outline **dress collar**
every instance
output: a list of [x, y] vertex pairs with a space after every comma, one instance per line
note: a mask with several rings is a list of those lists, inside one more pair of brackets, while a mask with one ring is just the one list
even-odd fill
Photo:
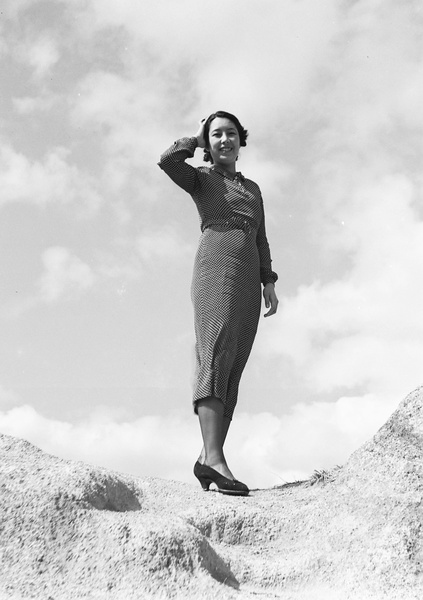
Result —
[[233, 181], [238, 180], [236, 181], [240, 181], [244, 182], [245, 178], [242, 174], [242, 173], [237, 171], [234, 176], [233, 175], [226, 171], [221, 167], [217, 165], [212, 165], [211, 168], [214, 171], [227, 178], [228, 178]]

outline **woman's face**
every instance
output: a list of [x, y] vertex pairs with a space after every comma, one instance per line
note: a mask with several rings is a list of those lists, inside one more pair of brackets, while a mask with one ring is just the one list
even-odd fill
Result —
[[238, 156], [240, 145], [240, 139], [238, 131], [234, 123], [226, 118], [217, 117], [210, 123], [209, 136], [209, 148], [213, 163], [221, 166], [227, 168], [234, 165]]

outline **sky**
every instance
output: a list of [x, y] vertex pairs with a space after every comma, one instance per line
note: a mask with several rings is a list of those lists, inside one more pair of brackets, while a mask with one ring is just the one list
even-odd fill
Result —
[[[277, 315], [262, 320], [241, 384], [239, 400], [225, 449], [230, 469], [251, 487], [268, 487], [310, 476], [313, 471], [343, 464], [353, 451], [372, 436], [409, 392], [423, 384], [423, 173], [423, 7], [420, 1], [368, 0], [157, 0], [151, 3], [128, 0], [2, 0], [0, 14], [0, 432], [29, 440], [51, 454], [138, 475], [195, 483], [191, 470], [202, 446], [199, 428], [191, 403], [195, 344], [190, 289], [193, 262], [201, 229], [193, 201], [156, 166], [161, 153], [179, 137], [195, 135], [200, 119], [219, 109], [235, 113], [249, 132], [248, 146], [241, 151], [238, 168], [261, 187], [280, 304]], [[200, 150], [190, 164], [203, 165]]]

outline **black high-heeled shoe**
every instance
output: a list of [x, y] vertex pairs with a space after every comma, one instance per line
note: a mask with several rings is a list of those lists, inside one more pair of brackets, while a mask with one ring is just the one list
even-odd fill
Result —
[[209, 491], [209, 487], [211, 483], [216, 483], [219, 493], [244, 496], [249, 495], [249, 489], [245, 484], [237, 480], [232, 480], [223, 476], [217, 471], [206, 465], [202, 465], [197, 461], [194, 466], [194, 474], [200, 482], [201, 485], [204, 491]]

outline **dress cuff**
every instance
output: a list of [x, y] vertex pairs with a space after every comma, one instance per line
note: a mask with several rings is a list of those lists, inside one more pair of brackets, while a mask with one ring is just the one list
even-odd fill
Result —
[[174, 142], [174, 147], [177, 147], [178, 150], [184, 150], [188, 151], [191, 155], [192, 156], [194, 156], [195, 150], [198, 146], [198, 142], [197, 138], [195, 136], [191, 137], [185, 137], [178, 140]]
[[263, 268], [261, 270], [261, 281], [263, 285], [264, 286], [269, 283], [275, 284], [278, 279], [278, 277], [277, 273], [272, 271], [271, 269]]

